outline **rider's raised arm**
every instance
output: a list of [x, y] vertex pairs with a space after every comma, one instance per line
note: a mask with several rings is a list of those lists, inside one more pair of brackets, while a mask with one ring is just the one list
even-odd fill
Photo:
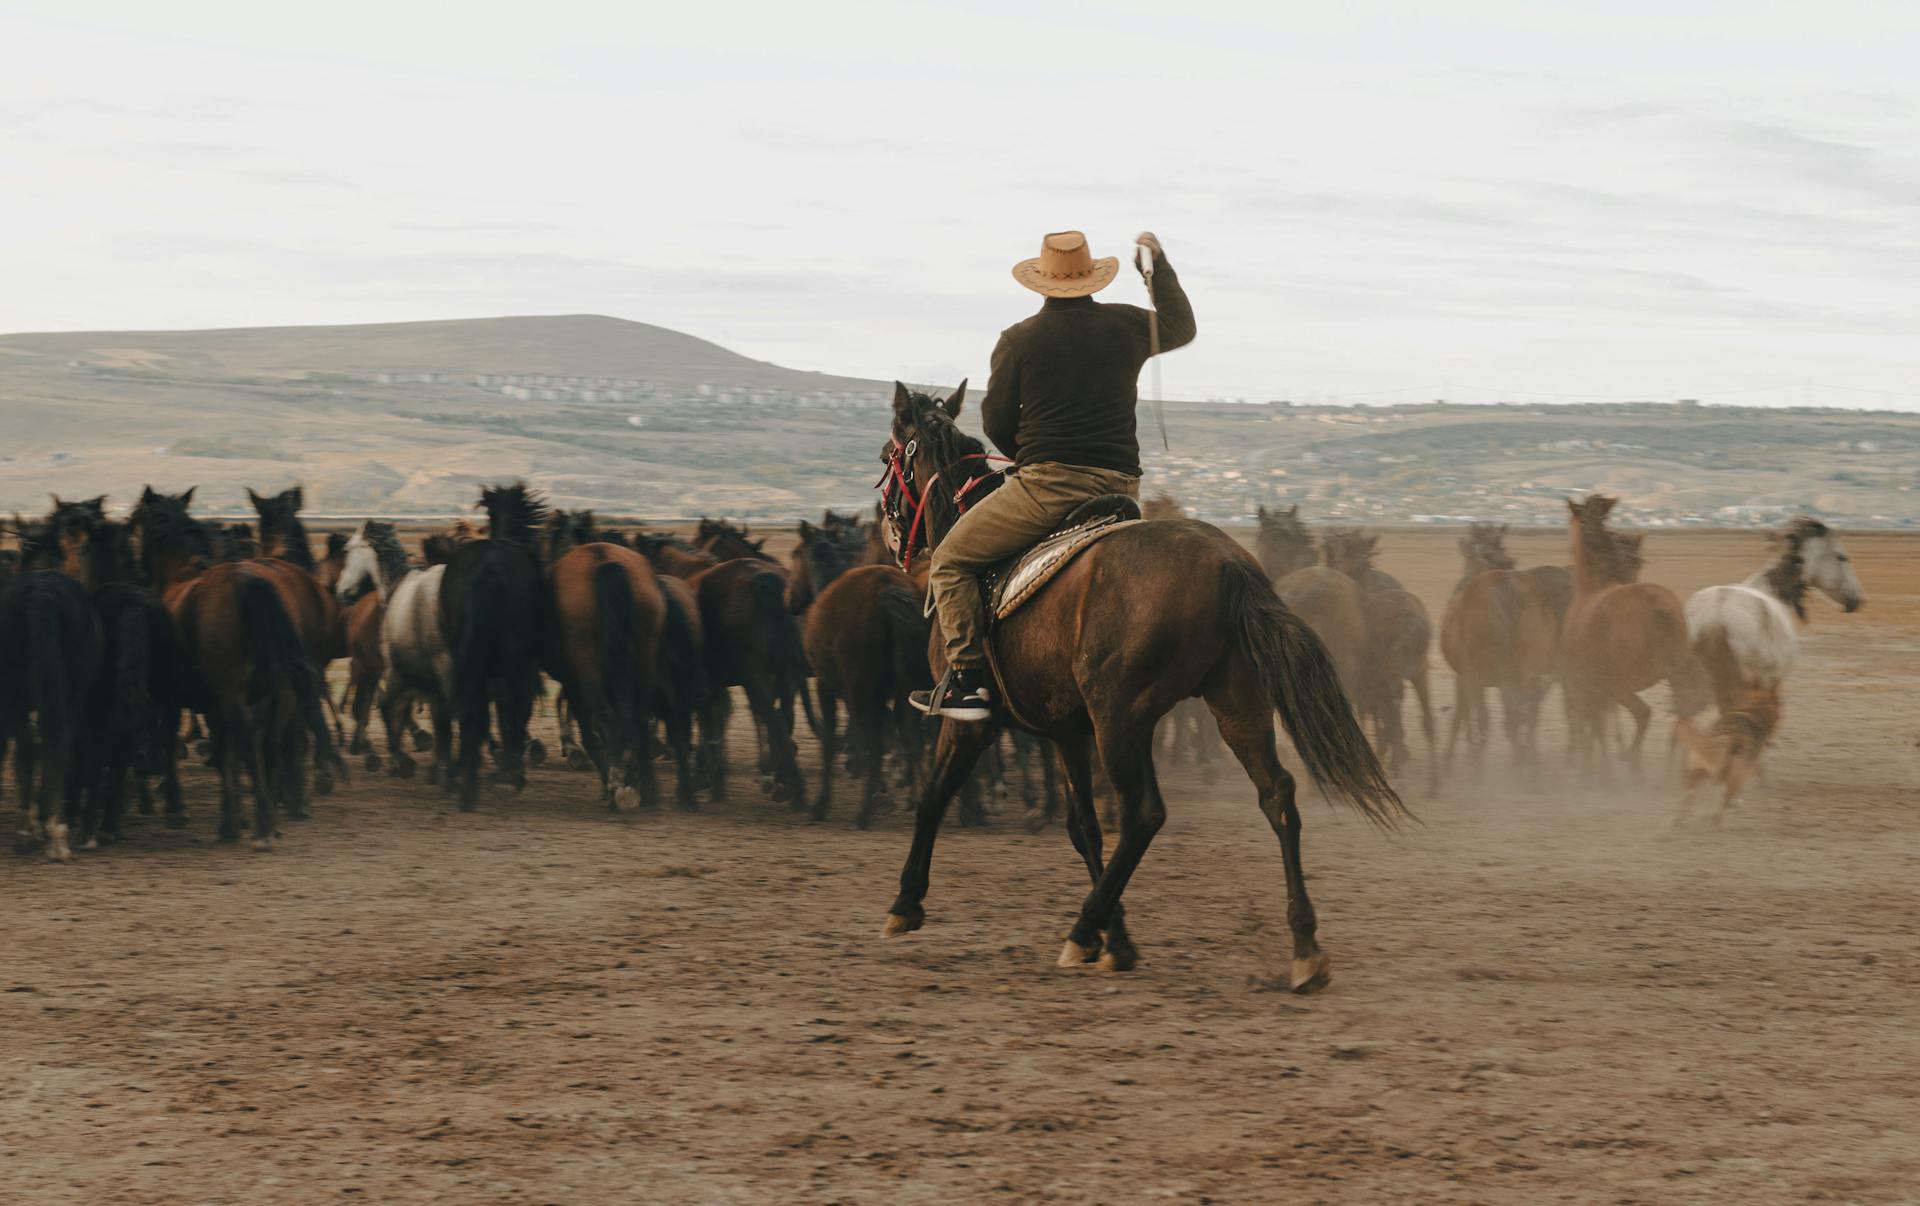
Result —
[[1010, 458], [1017, 458], [1019, 449], [1018, 436], [1020, 413], [1018, 355], [1004, 332], [992, 353], [989, 382], [981, 406], [983, 429], [988, 438], [1001, 453]]
[[1153, 305], [1158, 314], [1158, 342], [1160, 352], [1169, 351], [1193, 342], [1197, 329], [1191, 305], [1164, 253], [1155, 252], [1152, 280]]

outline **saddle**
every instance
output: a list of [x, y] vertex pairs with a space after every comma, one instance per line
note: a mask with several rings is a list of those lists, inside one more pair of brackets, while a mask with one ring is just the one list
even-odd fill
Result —
[[991, 621], [1005, 621], [1091, 544], [1121, 529], [1144, 521], [1137, 501], [1125, 495], [1113, 494], [1093, 498], [1070, 513], [1055, 532], [1029, 550], [988, 570], [981, 578]]

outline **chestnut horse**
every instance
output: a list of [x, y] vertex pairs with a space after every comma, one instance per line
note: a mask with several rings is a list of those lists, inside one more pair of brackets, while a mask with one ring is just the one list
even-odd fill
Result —
[[603, 784], [603, 800], [615, 811], [657, 803], [651, 744], [657, 670], [667, 607], [652, 565], [638, 552], [592, 540], [561, 551], [546, 571], [545, 669], [558, 682]]
[[920, 757], [920, 718], [905, 704], [909, 691], [933, 686], [927, 659], [928, 622], [923, 614], [921, 594], [907, 575], [893, 566], [862, 565], [836, 576], [807, 611], [803, 635], [805, 652], [817, 679], [822, 749], [822, 784], [811, 814], [814, 820], [825, 819], [831, 806], [838, 753], [838, 704], [845, 702], [849, 716], [848, 739], [860, 753], [866, 781], [855, 822], [861, 829], [870, 825], [881, 782], [889, 711], [901, 730], [903, 753], [910, 767]]
[[1263, 504], [1257, 508], [1256, 554], [1263, 570], [1271, 581], [1276, 581], [1297, 570], [1315, 565], [1318, 560], [1312, 535], [1298, 517], [1298, 504], [1283, 510], [1276, 508], [1270, 512]]
[[[1323, 987], [1331, 977], [1305, 880], [1293, 778], [1280, 763], [1272, 718], [1277, 709], [1311, 778], [1331, 796], [1386, 826], [1405, 814], [1362, 732], [1324, 645], [1279, 599], [1256, 560], [1226, 534], [1205, 523], [1181, 519], [1125, 526], [1086, 549], [1017, 612], [994, 627], [993, 664], [1004, 698], [1025, 725], [1056, 741], [1073, 787], [1068, 830], [1093, 882], [1058, 960], [1071, 967], [1096, 959], [1116, 971], [1132, 967], [1138, 955], [1125, 930], [1121, 895], [1167, 815], [1153, 768], [1153, 729], [1179, 700], [1197, 695], [1207, 699], [1225, 740], [1258, 788], [1260, 806], [1282, 846], [1293, 944], [1291, 985], [1301, 993]], [[936, 547], [960, 516], [960, 501], [993, 487], [983, 445], [955, 425], [964, 400], [964, 382], [944, 403], [896, 384], [888, 461], [888, 521], [911, 542], [904, 556]], [[940, 728], [933, 769], [918, 803], [914, 839], [883, 932], [891, 937], [921, 928], [935, 838], [950, 801], [996, 733], [995, 725], [944, 721]], [[1091, 775], [1097, 756], [1121, 801], [1120, 837], [1110, 860], [1104, 859]], [[930, 660], [945, 671], [937, 623], [930, 637]], [[911, 530], [901, 519], [919, 506], [926, 522]]]
[[1610, 729], [1611, 707], [1626, 707], [1635, 721], [1635, 733], [1625, 756], [1636, 772], [1652, 711], [1638, 693], [1664, 680], [1672, 685], [1682, 715], [1697, 711], [1708, 686], [1690, 645], [1684, 610], [1672, 591], [1660, 585], [1629, 581], [1635, 570], [1632, 559], [1605, 524], [1618, 499], [1594, 493], [1581, 503], [1568, 499], [1574, 592], [1563, 633], [1563, 651], [1574, 748], [1589, 773]]
[[516, 790], [525, 788], [524, 759], [533, 700], [540, 692], [540, 644], [545, 593], [542, 568], [536, 552], [540, 525], [548, 518], [544, 498], [521, 482], [483, 489], [480, 505], [489, 516], [486, 538], [463, 543], [454, 548], [439, 586], [440, 629], [451, 651], [451, 705], [459, 725], [459, 749], [448, 785], [457, 788], [459, 809], [471, 812], [478, 804], [478, 761], [489, 736], [489, 711], [497, 713], [499, 729], [499, 776]]
[[1559, 626], [1551, 597], [1536, 574], [1519, 571], [1503, 545], [1508, 526], [1476, 523], [1458, 543], [1463, 556], [1463, 573], [1449, 599], [1441, 624], [1441, 653], [1455, 674], [1455, 711], [1446, 754], [1449, 768], [1464, 728], [1470, 747], [1482, 756], [1492, 734], [1485, 693], [1490, 687], [1500, 693], [1504, 726], [1516, 762], [1529, 767], [1537, 766], [1537, 729], [1540, 704], [1557, 663]]
[[194, 491], [177, 496], [162, 495], [148, 487], [134, 513], [145, 568], [170, 615], [187, 660], [187, 692], [191, 707], [209, 718], [215, 763], [221, 776], [221, 841], [238, 839], [243, 767], [252, 781], [255, 795], [254, 849], [271, 850], [277, 809], [284, 804], [290, 816], [305, 816], [305, 763], [308, 738], [313, 741], [317, 765], [316, 790], [330, 791], [329, 771], [346, 775], [322, 714], [325, 686], [319, 668], [331, 646], [330, 607], [312, 574], [283, 560], [263, 559], [205, 565], [212, 552], [210, 533], [187, 513]]

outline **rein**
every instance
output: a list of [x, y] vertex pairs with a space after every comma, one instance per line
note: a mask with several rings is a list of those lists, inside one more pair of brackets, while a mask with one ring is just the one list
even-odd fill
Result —
[[942, 483], [945, 472], [963, 461], [1002, 462], [1002, 466], [970, 478], [958, 488], [948, 487], [957, 512], [963, 516], [967, 510], [967, 499], [980, 484], [991, 478], [1004, 477], [1012, 463], [1010, 458], [985, 452], [965, 454], [936, 474], [918, 494], [914, 493], [911, 459], [917, 449], [917, 439], [902, 447], [897, 440], [891, 442], [887, 457], [887, 468], [875, 487], [882, 490], [882, 503], [898, 527], [904, 517], [899, 507], [892, 505], [897, 498], [913, 504], [913, 517], [903, 539], [900, 551], [901, 568], [910, 573], [915, 545], [925, 513], [926, 504], [933, 487]]

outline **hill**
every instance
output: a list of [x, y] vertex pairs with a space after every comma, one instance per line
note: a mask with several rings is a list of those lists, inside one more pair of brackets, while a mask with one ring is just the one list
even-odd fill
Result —
[[[767, 365], [673, 330], [599, 316], [557, 316], [357, 326], [0, 335], [0, 511], [43, 509], [48, 491], [130, 502], [144, 483], [177, 490], [196, 484], [209, 511], [242, 512], [245, 486], [267, 489], [301, 481], [313, 511], [337, 515], [447, 515], [471, 505], [481, 483], [526, 476], [563, 504], [664, 520], [706, 514], [781, 521], [826, 507], [866, 509], [888, 427], [889, 384]], [[1626, 519], [1645, 524], [1768, 524], [1805, 510], [1858, 526], [1910, 526], [1919, 521], [1920, 415], [1812, 409], [1758, 410], [1679, 405], [1343, 407], [1169, 403], [1170, 451], [1147, 447], [1148, 490], [1169, 489], [1202, 518], [1243, 523], [1259, 504], [1299, 503], [1313, 519], [1373, 523], [1489, 518], [1560, 525], [1565, 495], [1599, 488], [1624, 496]]]
[[113, 370], [128, 370], [204, 380], [287, 379], [334, 374], [353, 377], [430, 372], [467, 375], [506, 374], [630, 379], [677, 385], [711, 382], [791, 391], [868, 389], [872, 382], [794, 370], [747, 358], [715, 344], [666, 328], [598, 315], [506, 317], [380, 324], [169, 331], [33, 333], [0, 336], [0, 356], [43, 358]]

